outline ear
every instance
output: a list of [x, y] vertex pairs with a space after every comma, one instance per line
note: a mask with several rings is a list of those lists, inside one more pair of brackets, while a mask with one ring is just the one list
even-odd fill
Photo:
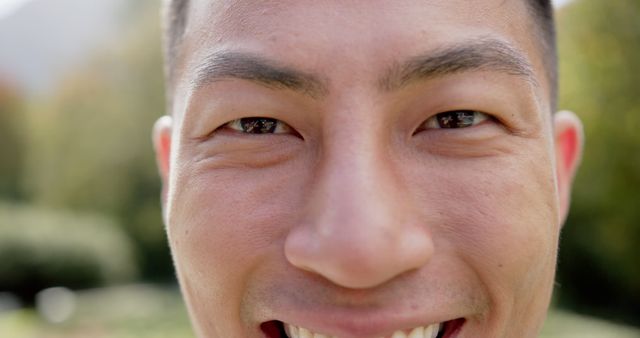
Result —
[[554, 116], [554, 130], [556, 158], [556, 171], [558, 187], [560, 207], [560, 215], [562, 224], [566, 219], [570, 204], [571, 189], [574, 177], [581, 160], [584, 139], [583, 128], [581, 121], [573, 112], [567, 111], [559, 111]]
[[170, 164], [171, 144], [173, 121], [171, 116], [163, 116], [157, 120], [153, 128], [153, 133], [152, 138], [156, 156], [156, 161], [162, 182], [162, 194], [161, 198], [163, 210], [166, 206], [168, 183], [170, 168]]

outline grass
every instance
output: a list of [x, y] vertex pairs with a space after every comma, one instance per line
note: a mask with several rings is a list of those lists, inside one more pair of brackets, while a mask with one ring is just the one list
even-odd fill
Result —
[[[127, 286], [78, 292], [76, 299], [76, 311], [69, 319], [60, 324], [47, 323], [36, 311], [28, 309], [17, 310], [8, 312], [0, 312], [0, 337], [13, 338], [140, 338], [194, 338], [180, 295], [176, 289], [145, 285]], [[597, 319], [589, 318], [558, 310], [552, 310], [546, 323], [541, 338], [640, 338], [640, 330], [616, 325]]]

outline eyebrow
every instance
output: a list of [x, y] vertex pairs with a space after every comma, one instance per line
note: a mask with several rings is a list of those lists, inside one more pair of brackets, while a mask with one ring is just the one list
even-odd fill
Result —
[[213, 54], [206, 58], [202, 64], [197, 68], [195, 78], [192, 84], [195, 89], [215, 82], [227, 79], [243, 79], [259, 83], [269, 87], [280, 89], [287, 89], [303, 93], [313, 97], [322, 96], [328, 92], [328, 87], [319, 77], [279, 64], [275, 61], [269, 60], [254, 54], [231, 51], [221, 51]]
[[[537, 83], [531, 64], [522, 52], [505, 42], [495, 39], [480, 39], [475, 41], [448, 46], [413, 57], [388, 69], [378, 83], [382, 91], [395, 91], [415, 82], [458, 73], [474, 71], [492, 71], [522, 77], [534, 85]], [[208, 56], [196, 69], [196, 75], [191, 85], [197, 89], [212, 83], [228, 79], [242, 79], [259, 83], [272, 88], [293, 90], [316, 98], [326, 95], [329, 91], [327, 83], [318, 76], [298, 70], [252, 53], [232, 51], [220, 51]]]
[[495, 39], [481, 39], [468, 43], [460, 44], [431, 51], [426, 54], [411, 58], [405, 62], [392, 66], [387, 73], [379, 82], [380, 88], [385, 91], [394, 91], [420, 80], [426, 80], [437, 77], [471, 71], [493, 71], [521, 77], [535, 85], [537, 82], [531, 65], [524, 54], [508, 43]]

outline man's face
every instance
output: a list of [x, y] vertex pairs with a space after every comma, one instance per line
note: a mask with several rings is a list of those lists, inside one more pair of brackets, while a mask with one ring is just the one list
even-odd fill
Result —
[[165, 208], [169, 238], [182, 290], [198, 334], [203, 337], [285, 337], [283, 327], [289, 337], [403, 337], [433, 337], [460, 338], [535, 337], [545, 316], [552, 289], [560, 227], [566, 211], [568, 189], [579, 151], [579, 125], [572, 117], [551, 118], [549, 88], [535, 19], [521, 0], [453, 1], [192, 1], [182, 54], [177, 63], [173, 118], [163, 118], [156, 128], [156, 145], [167, 188]]

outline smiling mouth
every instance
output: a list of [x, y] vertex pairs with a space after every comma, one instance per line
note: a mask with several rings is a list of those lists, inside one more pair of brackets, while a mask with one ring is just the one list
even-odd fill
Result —
[[[461, 318], [455, 320], [404, 330], [398, 330], [389, 335], [381, 338], [454, 338], [461, 329], [466, 319]], [[267, 338], [338, 338], [340, 337], [321, 333], [317, 333], [305, 328], [289, 324], [274, 320], [262, 324], [261, 327]]]

